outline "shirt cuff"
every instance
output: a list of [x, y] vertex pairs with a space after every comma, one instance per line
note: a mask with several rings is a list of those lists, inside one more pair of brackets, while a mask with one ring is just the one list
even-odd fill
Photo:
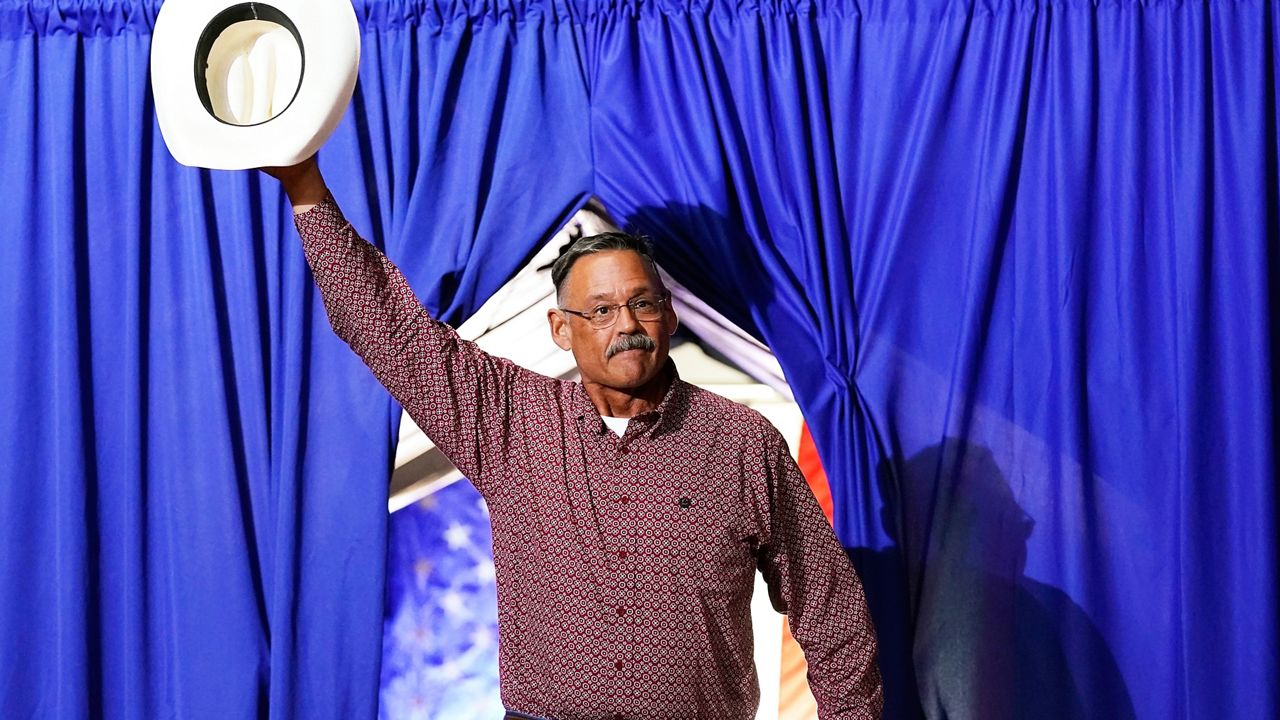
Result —
[[322, 200], [304, 212], [294, 214], [295, 225], [305, 222], [314, 222], [324, 219], [336, 220], [340, 223], [345, 220], [330, 191], [326, 193]]

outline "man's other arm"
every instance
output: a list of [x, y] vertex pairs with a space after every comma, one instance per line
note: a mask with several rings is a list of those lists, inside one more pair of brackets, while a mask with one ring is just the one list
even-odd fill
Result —
[[760, 568], [769, 587], [771, 600], [777, 610], [786, 613], [791, 631], [804, 652], [808, 666], [808, 679], [822, 720], [868, 720], [882, 717], [883, 691], [877, 659], [877, 641], [860, 580], [779, 433], [770, 426], [765, 436], [768, 539], [760, 551]]

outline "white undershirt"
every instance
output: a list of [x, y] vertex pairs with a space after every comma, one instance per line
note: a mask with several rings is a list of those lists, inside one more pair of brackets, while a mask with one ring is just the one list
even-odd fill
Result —
[[630, 418], [622, 418], [602, 416], [602, 419], [608, 428], [620, 437], [624, 434], [629, 422]]

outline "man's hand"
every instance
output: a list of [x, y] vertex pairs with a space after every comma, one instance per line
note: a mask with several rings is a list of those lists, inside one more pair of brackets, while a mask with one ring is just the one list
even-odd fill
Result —
[[327, 196], [328, 191], [314, 155], [294, 166], [282, 167], [268, 167], [260, 168], [263, 172], [279, 180], [290, 200], [295, 214], [301, 214], [322, 201]]

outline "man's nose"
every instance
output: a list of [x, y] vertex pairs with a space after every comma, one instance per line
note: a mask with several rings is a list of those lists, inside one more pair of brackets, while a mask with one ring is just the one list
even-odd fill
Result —
[[628, 305], [621, 305], [618, 309], [618, 318], [616, 324], [615, 329], [625, 334], [631, 334], [641, 326], [635, 315], [634, 310]]

